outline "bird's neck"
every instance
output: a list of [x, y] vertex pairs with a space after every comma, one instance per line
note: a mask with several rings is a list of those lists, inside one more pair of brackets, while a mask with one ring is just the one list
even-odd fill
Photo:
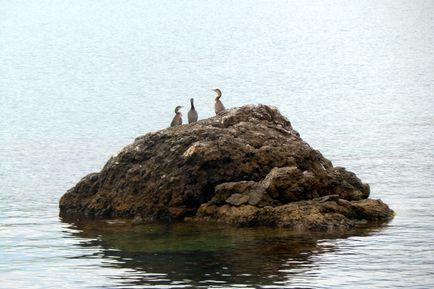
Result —
[[217, 95], [215, 99], [218, 100], [222, 95], [222, 93], [218, 90], [216, 91]]
[[193, 100], [190, 100], [191, 104], [191, 109], [195, 109], [194, 105]]

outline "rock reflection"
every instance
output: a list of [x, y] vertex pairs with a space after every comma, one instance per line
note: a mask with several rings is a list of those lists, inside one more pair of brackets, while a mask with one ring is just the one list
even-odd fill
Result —
[[294, 233], [283, 229], [269, 228], [240, 228], [217, 224], [161, 223], [153, 223], [141, 225], [131, 225], [130, 220], [114, 220], [108, 221], [98, 220], [69, 222], [70, 228], [69, 237], [85, 238], [79, 245], [85, 247], [100, 248], [104, 267], [128, 269], [128, 275], [112, 276], [113, 286], [131, 286], [152, 287], [156, 286], [183, 287], [223, 287], [240, 285], [255, 286], [273, 285], [280, 286], [291, 286], [291, 280], [310, 273], [316, 266], [313, 256], [323, 253], [336, 251], [336, 244], [319, 241], [328, 238], [345, 238], [349, 236], [364, 236], [380, 229], [381, 225], [338, 234]]

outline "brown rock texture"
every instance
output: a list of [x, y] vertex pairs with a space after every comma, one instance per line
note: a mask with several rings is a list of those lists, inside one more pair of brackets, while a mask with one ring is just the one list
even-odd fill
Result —
[[66, 192], [60, 200], [60, 215], [79, 217], [126, 217], [141, 221], [162, 220], [213, 221], [242, 225], [269, 225], [304, 230], [326, 230], [351, 227], [371, 221], [389, 220], [394, 213], [382, 201], [369, 199], [369, 185], [365, 184], [353, 173], [332, 165], [320, 152], [311, 148], [292, 127], [290, 123], [275, 107], [264, 105], [248, 105], [238, 108], [227, 110], [214, 117], [191, 124], [173, 127], [150, 133], [140, 137], [111, 158], [100, 172], [87, 175], [77, 185]]

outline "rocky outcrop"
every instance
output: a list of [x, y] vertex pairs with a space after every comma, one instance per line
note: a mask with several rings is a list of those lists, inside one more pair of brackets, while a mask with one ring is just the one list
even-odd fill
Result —
[[320, 230], [351, 227], [370, 221], [386, 220], [392, 217], [393, 212], [382, 201], [369, 199], [369, 185], [362, 183], [355, 174], [338, 167], [333, 167], [332, 163], [302, 140], [286, 118], [274, 107], [263, 105], [249, 106], [228, 110], [214, 117], [191, 124], [174, 127], [147, 134], [138, 138], [111, 158], [100, 172], [89, 174], [60, 199], [60, 215], [65, 216], [94, 217], [129, 217], [137, 221], [163, 220], [214, 221], [244, 225], [271, 225], [306, 230]]

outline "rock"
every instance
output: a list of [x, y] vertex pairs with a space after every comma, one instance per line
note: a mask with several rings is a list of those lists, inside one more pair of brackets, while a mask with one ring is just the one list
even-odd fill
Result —
[[132, 224], [137, 225], [145, 223], [145, 221], [140, 215], [136, 215], [131, 222]]
[[217, 204], [221, 204], [225, 203], [230, 196], [236, 194], [242, 194], [246, 192], [251, 192], [262, 188], [256, 182], [252, 181], [241, 181], [237, 182], [232, 182], [224, 183], [220, 184], [215, 187], [215, 192], [211, 202]]
[[349, 229], [361, 224], [365, 224], [368, 221], [382, 221], [390, 219], [394, 213], [380, 200], [365, 199], [365, 200], [351, 202], [344, 200], [343, 204], [340, 199], [336, 201], [336, 195], [331, 198], [325, 197], [307, 201], [300, 201], [274, 207], [267, 207], [259, 208], [255, 206], [248, 205], [234, 206], [224, 205], [220, 207], [216, 207], [211, 211], [207, 210], [207, 204], [203, 204], [199, 209], [196, 216], [191, 220], [213, 220], [218, 222], [234, 224], [240, 226], [265, 225], [289, 228], [293, 230], [310, 231], [324, 231]]
[[227, 203], [234, 206], [240, 206], [240, 205], [248, 203], [249, 199], [249, 195], [245, 194], [233, 194], [226, 200], [226, 204]]
[[252, 181], [242, 181], [238, 182], [232, 182], [220, 184], [216, 186], [215, 190], [215, 194], [210, 202], [216, 204], [222, 204], [227, 203], [233, 205], [238, 206], [242, 204], [248, 204], [256, 206], [263, 207], [269, 205], [277, 205], [278, 201], [272, 199], [265, 191], [264, 186], [260, 183]]
[[100, 172], [90, 174], [63, 195], [59, 203], [61, 216], [97, 217], [101, 218], [124, 217], [134, 219], [136, 223], [152, 220], [216, 221], [241, 225], [270, 225], [311, 230], [321, 230], [339, 227], [345, 228], [367, 221], [387, 220], [394, 214], [383, 202], [368, 199], [369, 185], [362, 183], [356, 175], [341, 168], [334, 168], [331, 162], [323, 157], [320, 152], [311, 148], [292, 127], [289, 121], [274, 107], [264, 105], [248, 106], [227, 110], [214, 117], [191, 124], [178, 126], [143, 135], [111, 158]]
[[310, 199], [312, 198], [306, 190], [312, 191], [313, 192], [312, 188], [308, 188], [306, 182], [307, 178], [304, 177], [313, 175], [308, 173], [303, 174], [301, 170], [295, 166], [291, 166], [292, 167], [273, 168], [269, 173], [264, 179], [262, 183], [266, 191], [272, 198], [280, 200], [284, 203], [306, 199]]

